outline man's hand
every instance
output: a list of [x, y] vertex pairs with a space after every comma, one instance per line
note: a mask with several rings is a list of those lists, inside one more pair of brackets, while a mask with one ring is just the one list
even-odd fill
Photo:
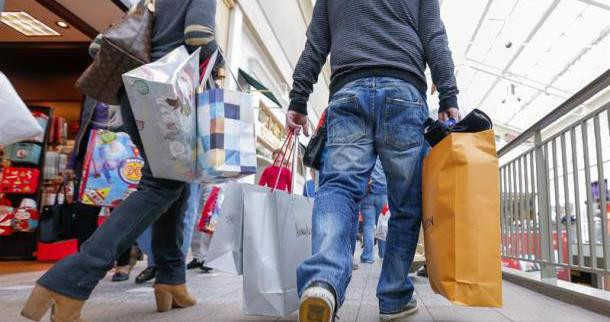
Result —
[[288, 111], [286, 115], [286, 129], [288, 132], [296, 135], [300, 133], [301, 129], [303, 129], [303, 133], [308, 137], [309, 136], [309, 132], [307, 115], [294, 111]]
[[452, 120], [453, 118], [456, 122], [461, 120], [461, 116], [458, 108], [452, 107], [438, 113], [438, 120], [444, 122], [445, 122], [452, 118]]

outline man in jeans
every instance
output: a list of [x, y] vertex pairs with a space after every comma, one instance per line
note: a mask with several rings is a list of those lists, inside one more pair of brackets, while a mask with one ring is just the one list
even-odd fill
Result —
[[439, 0], [317, 0], [304, 50], [295, 69], [286, 126], [292, 132], [304, 131], [307, 136], [307, 102], [322, 67], [330, 52], [332, 74], [330, 87], [331, 97], [328, 110], [326, 152], [320, 174], [320, 186], [316, 196], [313, 214], [313, 255], [302, 263], [297, 270], [298, 289], [301, 299], [299, 321], [330, 321], [337, 308], [343, 303], [347, 286], [350, 280], [357, 218], [357, 204], [364, 196], [370, 176], [378, 156], [386, 173], [391, 216], [382, 270], [377, 289], [381, 320], [392, 320], [417, 311], [417, 302], [413, 296], [414, 288], [407, 275], [414, 255], [421, 219], [422, 206], [421, 195], [422, 161], [428, 150], [423, 135], [424, 122], [428, 117], [425, 94], [426, 89], [425, 66], [430, 65], [433, 82], [437, 85], [440, 100], [439, 119], [459, 118], [454, 67], [444, 27], [440, 17]]
[[[374, 263], [374, 243], [375, 227], [382, 209], [387, 203], [387, 186], [386, 179], [380, 159], [378, 158], [370, 179], [366, 195], [360, 203], [360, 209], [364, 219], [364, 225], [363, 229], [364, 233], [364, 249], [360, 259], [364, 263]], [[378, 239], [378, 245], [379, 257], [383, 260], [385, 247], [385, 241]]]

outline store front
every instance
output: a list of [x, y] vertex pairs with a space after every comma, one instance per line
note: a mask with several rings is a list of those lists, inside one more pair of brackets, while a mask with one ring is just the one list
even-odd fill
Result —
[[[17, 225], [14, 217], [10, 229], [0, 234], [0, 260], [15, 259], [34, 259], [38, 255], [37, 230], [38, 221], [44, 207], [54, 202], [55, 195], [67, 178], [67, 164], [74, 145], [74, 138], [78, 130], [84, 96], [74, 88], [74, 83], [82, 72], [91, 62], [88, 52], [89, 44], [96, 35], [121, 18], [127, 7], [120, 1], [98, 1], [88, 0], [76, 1], [54, 0], [5, 0], [0, 21], [0, 70], [11, 82], [20, 96], [45, 130], [44, 137], [1, 148], [3, 159], [3, 176], [0, 195], [4, 205], [11, 205], [15, 210], [15, 217], [26, 209], [32, 213], [24, 217], [30, 218], [25, 225]], [[25, 175], [35, 178], [26, 184], [11, 177]], [[1, 224], [7, 224], [8, 219], [4, 218]], [[75, 194], [73, 190], [66, 194]], [[24, 159], [25, 154], [32, 154]]]

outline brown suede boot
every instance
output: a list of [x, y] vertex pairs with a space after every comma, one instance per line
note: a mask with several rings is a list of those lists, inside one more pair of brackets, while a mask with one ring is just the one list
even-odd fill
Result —
[[156, 303], [158, 312], [164, 312], [168, 311], [173, 308], [184, 308], [192, 306], [196, 304], [197, 302], [188, 292], [185, 284], [178, 285], [158, 284], [154, 284]]
[[47, 311], [52, 307], [51, 317], [51, 321], [56, 322], [87, 322], [80, 318], [81, 310], [85, 302], [85, 301], [76, 299], [61, 295], [57, 293], [39, 285], [36, 285], [29, 297], [21, 312], [22, 316], [34, 321], [40, 321]]

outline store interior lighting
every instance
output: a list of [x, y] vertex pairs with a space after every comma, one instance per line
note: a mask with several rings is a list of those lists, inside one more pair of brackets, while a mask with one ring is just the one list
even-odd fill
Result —
[[24, 35], [29, 37], [52, 36], [60, 36], [62, 35], [51, 28], [27, 13], [22, 11], [19, 12], [4, 12], [0, 13], [0, 22], [1, 22], [11, 27]]
[[62, 28], [66, 29], [70, 27], [69, 26], [66, 22], [61, 21], [57, 21], [56, 24], [57, 25]]

